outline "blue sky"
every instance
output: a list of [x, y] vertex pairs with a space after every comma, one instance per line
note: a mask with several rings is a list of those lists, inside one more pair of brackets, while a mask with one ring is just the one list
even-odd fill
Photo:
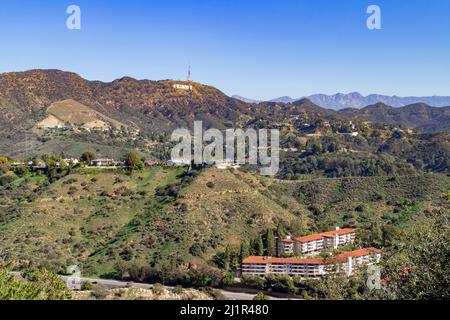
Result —
[[[266, 99], [286, 95], [298, 97], [315, 93], [360, 92], [364, 94], [377, 93], [392, 95], [450, 95], [450, 1], [436, 0], [390, 0], [386, 1], [344, 0], [258, 0], [130, 0], [126, 1], [108, 0], [44, 0], [40, 1], [22, 0], [18, 1], [2, 1], [0, 5], [0, 72], [17, 71], [37, 68], [58, 69], [76, 72], [87, 79], [109, 81], [126, 75], [141, 79], [184, 79], [190, 63], [195, 81], [215, 86], [227, 94], [239, 94], [250, 98]], [[82, 13], [82, 30], [76, 31], [66, 29], [66, 8], [72, 4], [80, 5]], [[371, 31], [366, 28], [366, 9], [371, 4], [380, 5], [382, 12], [382, 30]]]

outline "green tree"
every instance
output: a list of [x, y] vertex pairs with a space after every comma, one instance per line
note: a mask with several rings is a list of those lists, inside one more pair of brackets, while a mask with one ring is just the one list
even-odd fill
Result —
[[13, 172], [9, 171], [4, 174], [0, 176], [0, 186], [3, 186], [8, 184], [12, 182], [19, 177]]
[[292, 294], [296, 292], [296, 288], [293, 281], [292, 277], [291, 277], [287, 275], [271, 275], [266, 278], [266, 288], [277, 292], [287, 293]]
[[244, 241], [242, 241], [240, 249], [240, 259], [241, 261], [250, 256], [250, 248], [248, 243], [245, 239]]
[[7, 158], [5, 157], [0, 157], [0, 165], [5, 165], [9, 164], [9, 162]]
[[57, 167], [57, 163], [58, 161], [56, 158], [52, 157], [48, 157], [45, 159], [45, 163], [47, 167], [47, 175], [49, 178], [50, 182], [53, 182], [57, 176], [58, 171]]
[[276, 242], [273, 231], [272, 229], [268, 229], [266, 233], [265, 241], [266, 251], [266, 255], [269, 256], [275, 256], [276, 254]]
[[286, 230], [285, 226], [280, 223], [277, 225], [276, 236], [280, 239], [281, 239], [285, 237], [288, 232]]
[[394, 240], [398, 238], [400, 234], [398, 227], [391, 225], [383, 225], [382, 228], [382, 244], [385, 248], [386, 246], [390, 246], [393, 244]]
[[229, 270], [230, 266], [231, 254], [231, 248], [227, 245], [224, 252], [224, 268], [225, 270]]
[[252, 299], [256, 301], [261, 301], [270, 300], [268, 296], [261, 292], [260, 292]]
[[117, 275], [122, 281], [129, 268], [129, 267], [128, 263], [119, 257], [118, 259], [117, 257], [114, 267], [115, 271], [116, 269]]
[[262, 256], [264, 255], [264, 245], [261, 236], [257, 236], [253, 242], [253, 250], [255, 254], [255, 255]]
[[373, 245], [380, 246], [382, 241], [383, 236], [382, 234], [382, 230], [378, 221], [375, 221], [371, 223], [371, 229], [370, 240]]
[[139, 261], [135, 260], [130, 263], [128, 268], [128, 272], [130, 276], [130, 277], [133, 281], [142, 282], [152, 275], [153, 271], [149, 264], [143, 261]]
[[213, 257], [212, 261], [221, 269], [227, 271], [231, 269], [229, 268], [236, 269], [236, 254], [234, 250], [228, 245], [227, 244], [224, 251], [217, 254]]
[[80, 160], [80, 161], [88, 164], [92, 163], [90, 162], [95, 159], [95, 155], [94, 153], [90, 151], [86, 151], [81, 155]]
[[62, 280], [56, 275], [42, 268], [32, 268], [26, 271], [23, 275], [26, 280], [20, 278], [13, 275], [8, 275], [5, 269], [0, 267], [0, 300], [65, 300], [71, 298], [71, 294]]
[[125, 161], [126, 166], [128, 166], [130, 170], [135, 170], [142, 169], [144, 166], [143, 160], [139, 155], [134, 152], [131, 152], [126, 156]]
[[392, 299], [437, 300], [448, 300], [450, 297], [450, 270], [447, 265], [450, 260], [450, 227], [448, 219], [448, 211], [442, 209], [431, 212], [428, 217], [422, 219], [405, 231], [404, 241], [398, 241], [394, 246], [392, 256], [387, 256], [384, 270], [387, 286], [385, 289], [386, 298]]

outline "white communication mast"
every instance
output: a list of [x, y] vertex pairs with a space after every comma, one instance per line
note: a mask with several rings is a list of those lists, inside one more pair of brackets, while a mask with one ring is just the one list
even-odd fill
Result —
[[191, 71], [191, 66], [189, 65], [188, 69], [187, 82], [191, 82], [191, 74], [192, 76]]

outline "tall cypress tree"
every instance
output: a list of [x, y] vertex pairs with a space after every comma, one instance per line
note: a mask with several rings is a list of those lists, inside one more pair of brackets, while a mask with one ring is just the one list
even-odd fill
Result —
[[277, 237], [281, 239], [285, 237], [287, 233], [286, 229], [285, 228], [282, 224], [278, 224], [277, 227], [277, 232], [276, 230]]
[[263, 256], [264, 254], [264, 245], [261, 236], [258, 236], [254, 241], [254, 250], [255, 254], [259, 256]]
[[224, 258], [223, 256], [224, 264], [224, 269], [228, 271], [230, 267], [231, 254], [231, 250], [229, 246], [227, 245], [224, 252]]
[[240, 251], [240, 259], [241, 261], [246, 258], [250, 255], [250, 248], [248, 243], [245, 239], [241, 244]]
[[266, 252], [267, 256], [275, 256], [276, 254], [276, 243], [273, 231], [272, 229], [268, 229], [266, 235], [265, 240], [266, 244]]

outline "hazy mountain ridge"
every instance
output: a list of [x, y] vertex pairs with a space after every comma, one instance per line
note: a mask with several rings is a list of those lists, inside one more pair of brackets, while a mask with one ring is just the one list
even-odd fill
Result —
[[[378, 103], [382, 103], [394, 107], [401, 107], [412, 104], [420, 103], [424, 103], [434, 107], [443, 107], [450, 106], [450, 96], [438, 96], [416, 97], [409, 97], [389, 96], [377, 94], [373, 94], [366, 96], [364, 96], [357, 92], [353, 92], [348, 94], [339, 93], [332, 95], [316, 94], [305, 97], [308, 99], [322, 107], [329, 109], [338, 110], [349, 108], [361, 108]], [[271, 102], [292, 103], [303, 98], [292, 98], [288, 96], [281, 97], [269, 100]], [[250, 101], [254, 103], [261, 103], [262, 101], [242, 97], [235, 95], [234, 98], [244, 101]]]
[[361, 108], [378, 103], [382, 103], [396, 108], [418, 103], [424, 103], [434, 107], [441, 107], [450, 106], [450, 97], [442, 96], [414, 97], [406, 97], [390, 96], [375, 94], [364, 96], [357, 92], [355, 92], [348, 94], [343, 94], [339, 93], [334, 95], [325, 95], [321, 94], [309, 96], [308, 98], [315, 103], [320, 105], [323, 107], [337, 110], [347, 108]]
[[260, 100], [256, 100], [247, 98], [237, 95], [233, 95], [232, 98], [239, 100], [246, 103], [261, 103], [264, 102]]

